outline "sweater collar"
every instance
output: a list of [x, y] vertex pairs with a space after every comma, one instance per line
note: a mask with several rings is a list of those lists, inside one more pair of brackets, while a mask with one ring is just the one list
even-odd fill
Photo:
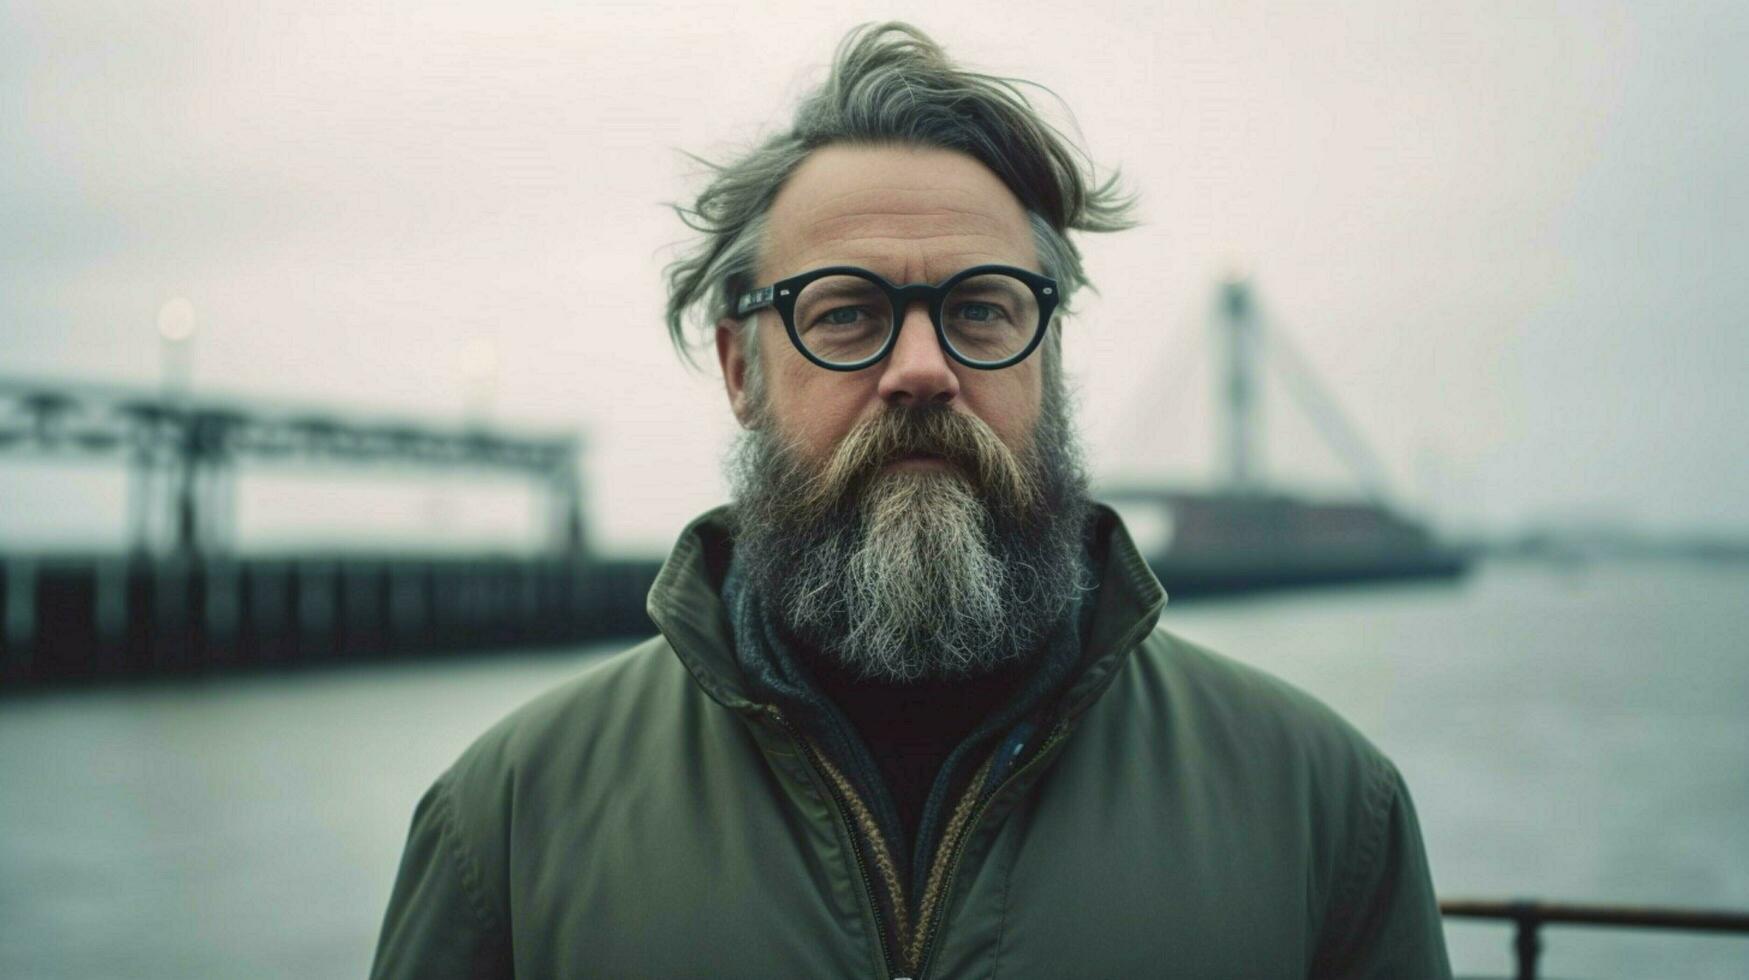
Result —
[[[703, 690], [726, 708], [743, 712], [764, 710], [754, 699], [735, 656], [733, 625], [721, 595], [733, 548], [733, 514], [726, 504], [704, 513], [684, 529], [649, 593], [646, 606], [648, 614]], [[1167, 596], [1116, 514], [1107, 506], [1095, 503], [1092, 563], [1099, 586], [1080, 674], [1071, 681], [1063, 697], [1064, 713], [1071, 718], [1090, 706], [1110, 682], [1130, 651], [1154, 627]]]

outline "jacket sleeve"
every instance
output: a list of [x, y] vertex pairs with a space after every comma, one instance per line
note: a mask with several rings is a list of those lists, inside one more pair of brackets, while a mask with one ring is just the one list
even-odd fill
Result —
[[1346, 874], [1327, 913], [1312, 976], [1332, 980], [1450, 980], [1451, 970], [1444, 940], [1443, 925], [1412, 801], [1400, 774], [1387, 758], [1377, 755], [1363, 795], [1361, 833], [1351, 851]]
[[372, 980], [471, 978], [509, 978], [513, 976], [509, 932], [496, 904], [488, 901], [478, 861], [467, 850], [458, 826], [453, 796], [452, 772], [437, 780], [417, 805], [381, 932], [371, 974]]

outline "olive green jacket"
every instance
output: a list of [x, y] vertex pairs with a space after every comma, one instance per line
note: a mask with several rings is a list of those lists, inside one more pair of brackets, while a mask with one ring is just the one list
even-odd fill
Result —
[[379, 978], [522, 977], [921, 977], [1448, 978], [1441, 924], [1410, 797], [1391, 762], [1335, 714], [1295, 688], [1156, 629], [1165, 594], [1113, 513], [1100, 509], [1097, 609], [1080, 673], [1067, 684], [1057, 721], [994, 788], [967, 801], [944, 838], [922, 900], [896, 904], [917, 922], [891, 923], [876, 892], [893, 883], [841, 777], [779, 713], [746, 697], [718, 594], [730, 544], [723, 511], [709, 512], [685, 531], [649, 595], [649, 612], [663, 635], [602, 661], [508, 716], [471, 746], [418, 803], [371, 974]]

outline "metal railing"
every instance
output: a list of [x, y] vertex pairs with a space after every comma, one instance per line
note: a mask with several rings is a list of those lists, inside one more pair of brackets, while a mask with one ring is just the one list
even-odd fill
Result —
[[1749, 912], [1641, 906], [1613, 906], [1527, 900], [1495, 900], [1450, 899], [1439, 902], [1445, 917], [1505, 921], [1515, 924], [1513, 947], [1516, 960], [1515, 980], [1534, 980], [1538, 975], [1538, 958], [1542, 948], [1540, 929], [1546, 925], [1572, 925], [1639, 928], [1739, 934], [1749, 936]]

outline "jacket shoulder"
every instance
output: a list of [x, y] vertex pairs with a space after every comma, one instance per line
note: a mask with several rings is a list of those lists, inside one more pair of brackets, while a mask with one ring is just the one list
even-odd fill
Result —
[[1192, 870], [1214, 868], [1285, 908], [1301, 929], [1313, 976], [1448, 977], [1437, 908], [1410, 796], [1395, 766], [1371, 741], [1322, 701], [1282, 680], [1157, 627], [1140, 643], [1083, 723], [1087, 737], [1070, 757], [1088, 774], [1077, 787], [1098, 799], [1123, 801], [1130, 819], [1143, 829], [1133, 832], [1133, 851], [1144, 853], [1163, 839], [1199, 857]]
[[1136, 652], [1129, 672], [1130, 731], [1148, 745], [1144, 751], [1162, 766], [1187, 775], [1200, 790], [1227, 800], [1243, 800], [1255, 810], [1297, 814], [1327, 861], [1331, 887], [1338, 887], [1339, 867], [1367, 861], [1402, 791], [1401, 776], [1386, 755], [1344, 718], [1315, 697], [1277, 677], [1157, 628]]
[[589, 774], [614, 771], [664, 748], [665, 735], [681, 728], [683, 714], [700, 711], [704, 697], [660, 635], [591, 664], [574, 677], [538, 695], [505, 716], [476, 739], [437, 781], [450, 802], [458, 841], [485, 868], [503, 868], [509, 860], [509, 822], [538, 826], [544, 819], [561, 817], [555, 810], [594, 782]]
[[533, 697], [488, 728], [461, 756], [456, 767], [466, 772], [521, 764], [537, 759], [557, 740], [572, 740], [624, 721], [638, 710], [651, 708], [685, 692], [690, 682], [666, 640], [657, 636], [588, 664], [578, 674]]
[[1298, 815], [1296, 822], [1312, 844], [1315, 891], [1329, 909], [1353, 909], [1369, 875], [1376, 875], [1382, 863], [1399, 861], [1399, 850], [1424, 863], [1406, 787], [1394, 763], [1361, 732], [1324, 703], [1286, 681], [1157, 628], [1136, 653], [1134, 697], [1153, 702], [1151, 739], [1161, 753], [1190, 767], [1198, 781], [1217, 788], [1230, 800], [1248, 800], [1256, 811]]
[[1274, 753], [1278, 758], [1327, 770], [1334, 767], [1364, 781], [1389, 762], [1380, 750], [1350, 723], [1316, 697], [1275, 676], [1176, 635], [1163, 628], [1156, 628], [1135, 653], [1133, 683], [1147, 689], [1138, 696], [1158, 704], [1160, 722], [1171, 727], [1178, 737], [1194, 735], [1206, 750], [1243, 750]]
[[416, 809], [378, 949], [375, 977], [510, 976], [513, 856], [538, 845], [584, 790], [600, 787], [605, 758], [639, 751], [635, 742], [668, 720], [660, 713], [686, 709], [688, 680], [665, 640], [657, 638], [588, 664], [579, 674], [526, 702], [481, 734], [431, 786]]

